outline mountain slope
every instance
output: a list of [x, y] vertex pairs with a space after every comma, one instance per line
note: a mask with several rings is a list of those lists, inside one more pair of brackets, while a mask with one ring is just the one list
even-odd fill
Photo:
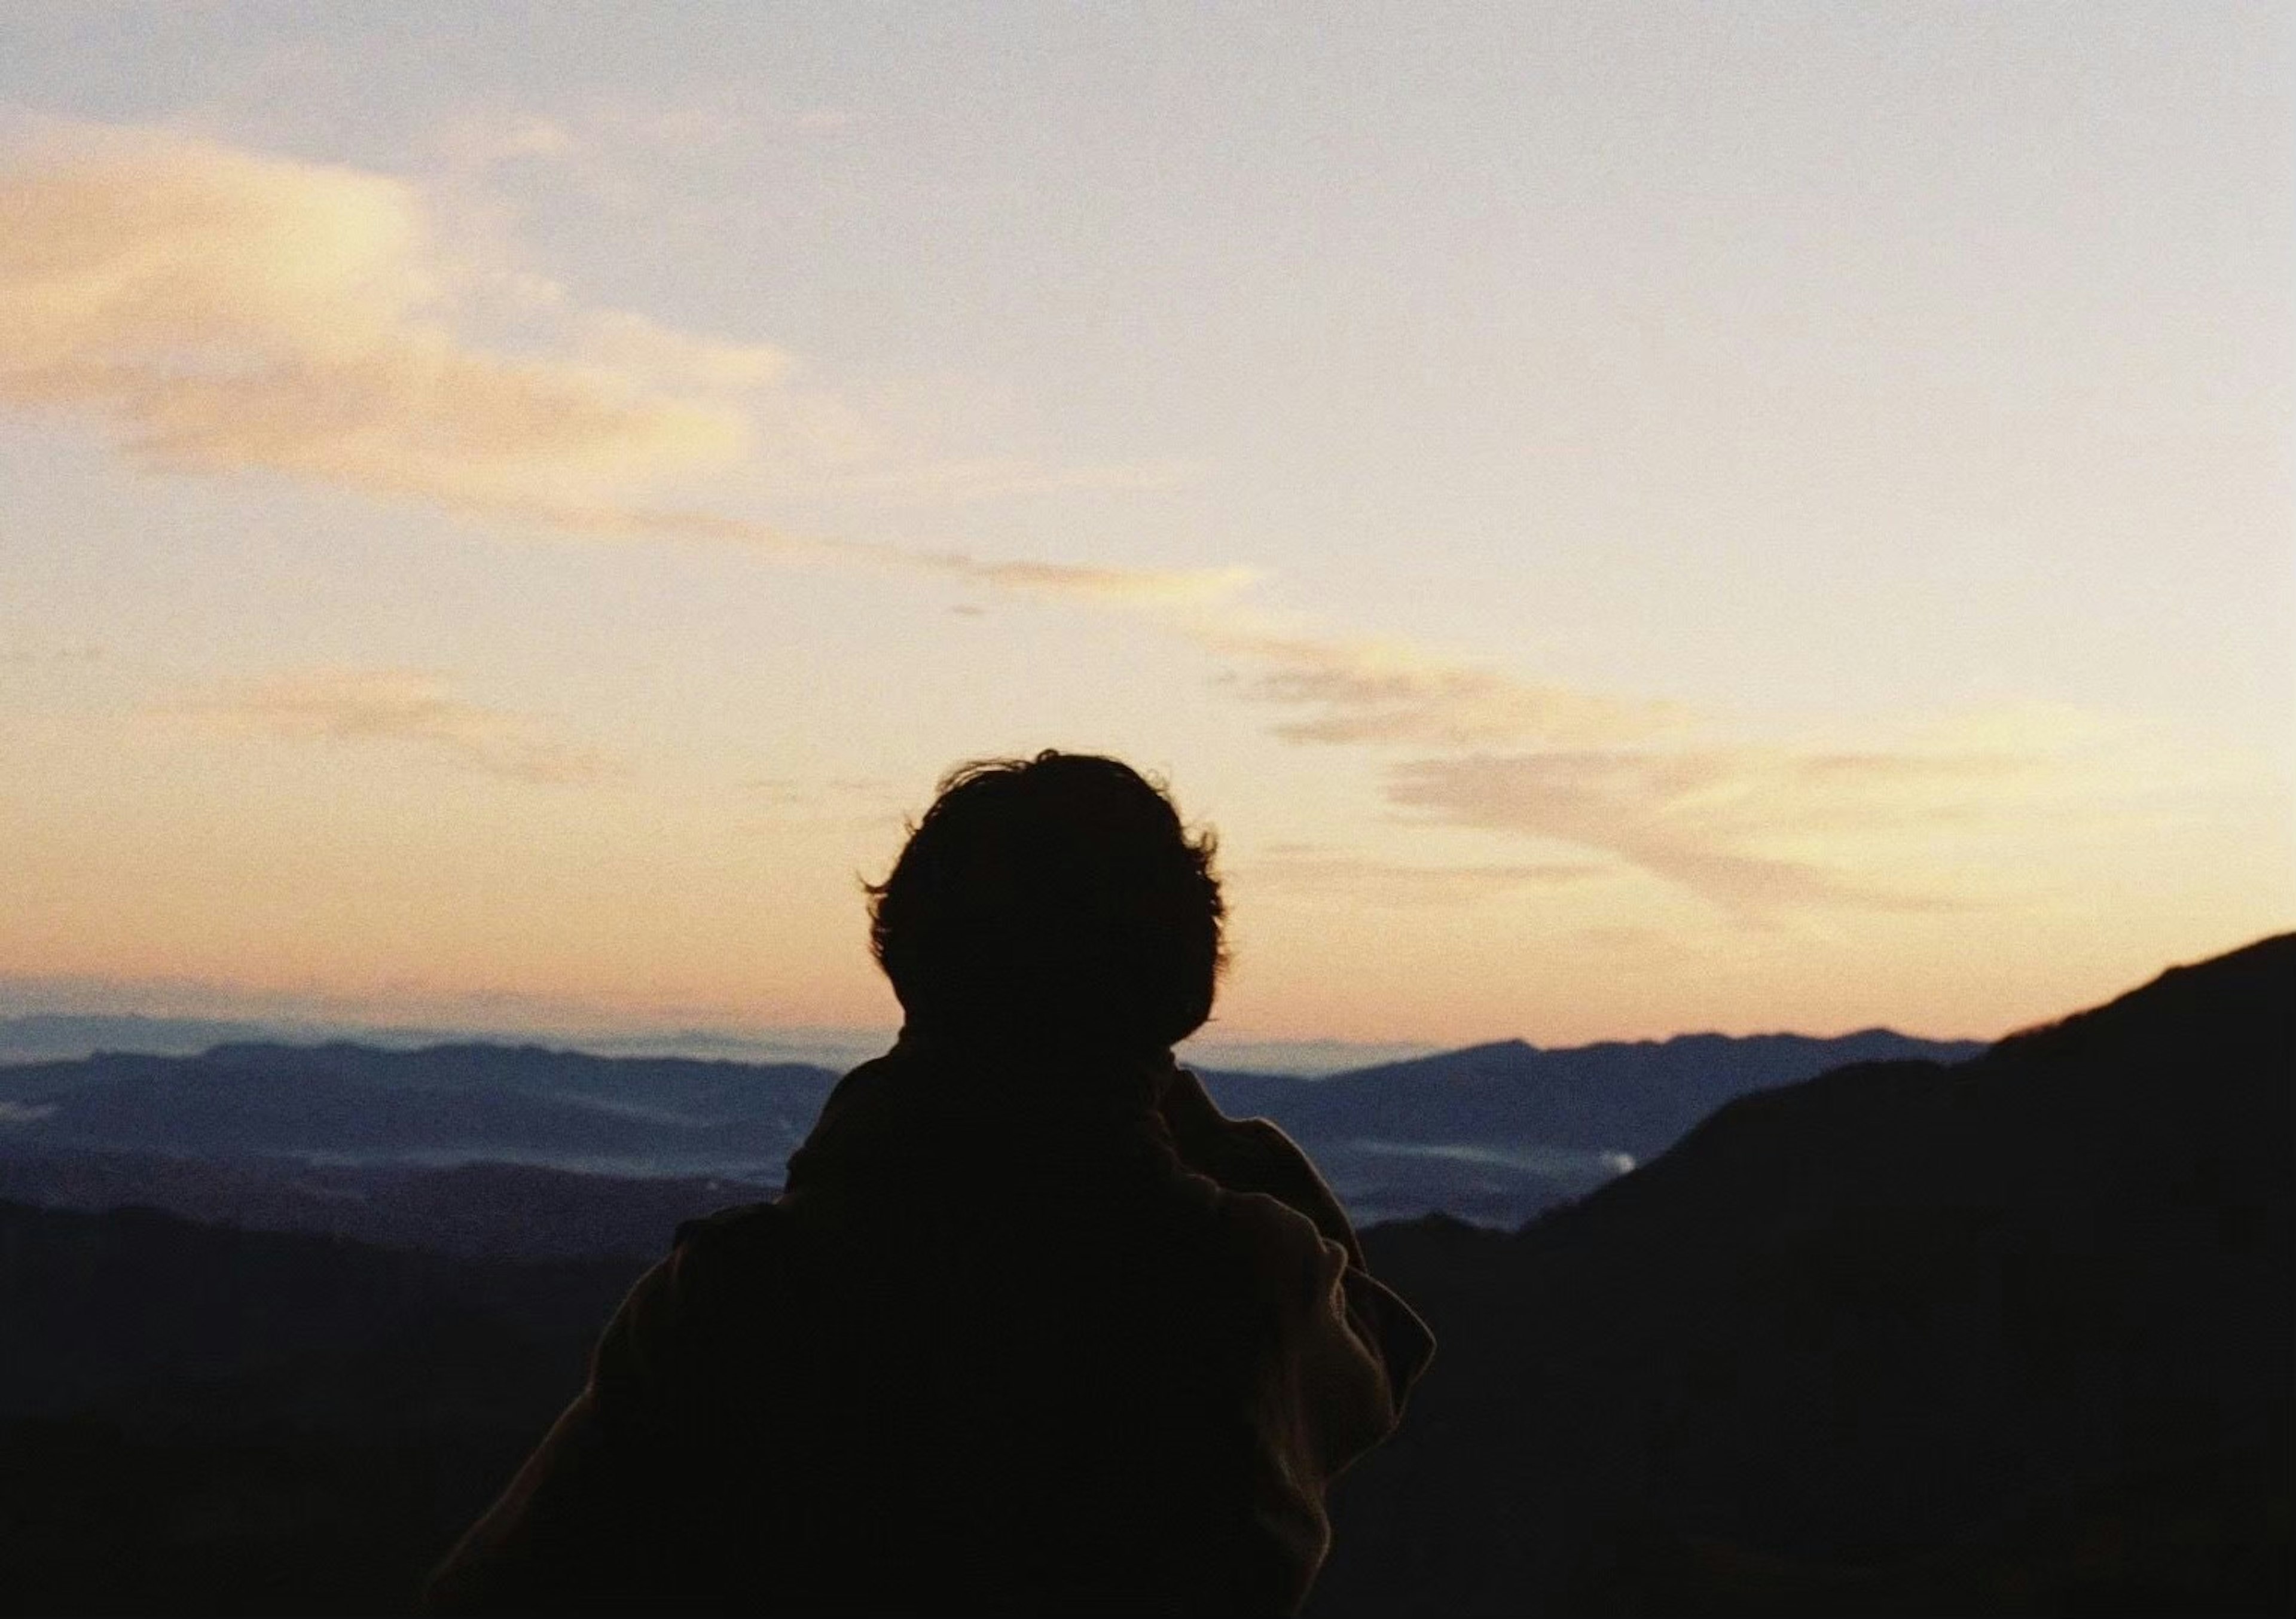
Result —
[[[1351, 1472], [1339, 1492], [1336, 1548], [1310, 1615], [2287, 1612], [2296, 1053], [2296, 937], [2179, 971], [2095, 1012], [2002, 1043], [1972, 1064], [1871, 1063], [1733, 1103], [1646, 1168], [1513, 1236], [1437, 1218], [1365, 1232], [1373, 1263], [1433, 1321], [1443, 1345], [1398, 1437]], [[353, 1241], [198, 1227], [141, 1209], [96, 1215], [0, 1206], [0, 1587], [25, 1612], [401, 1612], [415, 1581], [506, 1476], [580, 1376], [581, 1355], [641, 1260], [514, 1264], [378, 1251]], [[512, 1177], [485, 1193], [509, 1202], [588, 1192]]]
[[1519, 1041], [1497, 1043], [1311, 1081], [1252, 1075], [1206, 1075], [1207, 1087], [1227, 1112], [1270, 1116], [1308, 1147], [1357, 1218], [1365, 1222], [1407, 1218], [1435, 1209], [1510, 1229], [1552, 1206], [1587, 1194], [1636, 1162], [1662, 1151], [1715, 1107], [1750, 1092], [1794, 1083], [1842, 1064], [1881, 1059], [1961, 1059], [1984, 1049], [1972, 1043], [1921, 1041], [1881, 1029], [1841, 1037], [1683, 1035], [1661, 1042], [1610, 1043], [1548, 1051]]
[[[2296, 1252], [2296, 936], [2171, 973], [2105, 1007], [2004, 1042], [1967, 1065], [1867, 1064], [1732, 1103], [1654, 1163], [1507, 1239], [1439, 1225], [1374, 1232], [1374, 1260], [1427, 1308], [1446, 1345], [1398, 1441], [1369, 1460], [1344, 1491], [1335, 1559], [1317, 1615], [1692, 1611], [1738, 1601], [1742, 1611], [2004, 1611], [2020, 1580], [2037, 1611], [2115, 1599], [2201, 1612], [2276, 1597], [2223, 1585], [2228, 1569], [2285, 1588]], [[2082, 1550], [2105, 1501], [2152, 1502], [2118, 1529], [2120, 1552]], [[2176, 1561], [2183, 1542], [2217, 1549]]]
[[205, 1227], [140, 1208], [94, 1214], [0, 1205], [0, 1607], [16, 1613], [213, 1614], [405, 1613], [422, 1574], [489, 1500], [580, 1382], [587, 1346], [644, 1262], [625, 1259], [527, 1265], [381, 1250], [328, 1238]]
[[724, 1178], [603, 1176], [530, 1165], [478, 1163], [439, 1168], [303, 1164], [291, 1159], [213, 1159], [146, 1152], [58, 1151], [0, 1157], [0, 1198], [59, 1209], [101, 1211], [140, 1205], [204, 1222], [258, 1231], [317, 1233], [471, 1258], [566, 1259], [612, 1255], [653, 1257], [665, 1250], [677, 1224], [734, 1204], [766, 1200], [779, 1186]]

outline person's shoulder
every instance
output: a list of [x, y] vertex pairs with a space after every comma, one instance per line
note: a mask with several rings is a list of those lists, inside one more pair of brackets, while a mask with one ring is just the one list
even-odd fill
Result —
[[1336, 1245], [1327, 1244], [1313, 1221], [1282, 1199], [1264, 1191], [1231, 1188], [1198, 1171], [1177, 1165], [1173, 1201], [1206, 1239], [1231, 1259], [1264, 1280], [1275, 1273], [1305, 1280], [1324, 1270], [1327, 1247], [1345, 1257]]
[[713, 1319], [753, 1292], [761, 1272], [786, 1268], [793, 1237], [787, 1214], [772, 1203], [757, 1203], [733, 1206], [677, 1224], [669, 1253], [641, 1276], [619, 1313], [616, 1323], [630, 1336], [645, 1340], [680, 1330], [701, 1320]]
[[629, 1404], [640, 1390], [644, 1405], [660, 1415], [721, 1382], [742, 1362], [757, 1358], [758, 1344], [773, 1339], [772, 1320], [804, 1307], [806, 1271], [791, 1219], [771, 1203], [734, 1206], [679, 1224], [670, 1251], [638, 1280], [598, 1343], [592, 1358], [594, 1381], [611, 1404]]
[[775, 1203], [753, 1203], [732, 1206], [678, 1224], [670, 1253], [656, 1270], [662, 1274], [662, 1291], [682, 1314], [715, 1315], [728, 1308], [757, 1300], [761, 1281], [784, 1289], [794, 1284], [806, 1246], [791, 1213]]
[[679, 1223], [675, 1231], [673, 1254], [682, 1251], [730, 1255], [786, 1241], [788, 1220], [785, 1212], [770, 1201], [732, 1206]]

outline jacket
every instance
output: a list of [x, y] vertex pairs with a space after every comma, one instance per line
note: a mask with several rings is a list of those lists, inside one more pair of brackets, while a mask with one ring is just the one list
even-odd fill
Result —
[[597, 1344], [587, 1384], [496, 1503], [435, 1574], [426, 1599], [431, 1612], [1284, 1615], [1300, 1606], [1329, 1546], [1324, 1494], [1334, 1476], [1392, 1429], [1433, 1341], [1411, 1308], [1369, 1274], [1344, 1214], [1300, 1149], [1268, 1122], [1226, 1120], [1168, 1056], [991, 1055], [909, 1038], [841, 1080], [791, 1166], [782, 1198], [683, 1226], [672, 1253], [641, 1279]]

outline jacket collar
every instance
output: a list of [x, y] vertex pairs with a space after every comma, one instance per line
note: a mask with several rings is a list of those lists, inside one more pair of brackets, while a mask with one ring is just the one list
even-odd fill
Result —
[[1050, 1164], [1104, 1143], [1162, 1136], [1157, 1108], [1165, 1081], [1176, 1071], [1170, 1051], [1123, 1051], [1112, 1048], [1023, 1046], [1002, 1053], [984, 1045], [906, 1029], [890, 1051], [850, 1071], [834, 1087], [809, 1135], [789, 1161], [784, 1196], [884, 1180], [937, 1179], [1018, 1161]]

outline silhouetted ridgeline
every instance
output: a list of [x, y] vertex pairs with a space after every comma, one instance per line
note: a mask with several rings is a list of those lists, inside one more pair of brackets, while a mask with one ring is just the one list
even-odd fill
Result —
[[[2296, 938], [2281, 938], [2166, 977], [2112, 1004], [1958, 1065], [1870, 1063], [1732, 1102], [1655, 1162], [1512, 1236], [1436, 1218], [1370, 1231], [1372, 1262], [1431, 1319], [1444, 1344], [1400, 1435], [1341, 1486], [1336, 1555], [1310, 1605], [1315, 1616], [1567, 1613], [2286, 1612], [2290, 1604], [2292, 1182], [2296, 1182]], [[0, 1607], [24, 1612], [389, 1612], [501, 1482], [576, 1385], [590, 1337], [667, 1231], [638, 1247], [640, 1228], [709, 1186], [657, 1182], [642, 1194], [544, 1170], [474, 1172], [475, 1206], [561, 1198], [524, 1227], [492, 1227], [407, 1170], [369, 1168], [330, 1187], [401, 1221], [426, 1198], [454, 1241], [582, 1219], [633, 1247], [624, 1258], [518, 1263], [379, 1248], [338, 1238], [226, 1230], [136, 1210], [99, 1214], [0, 1205]], [[583, 1191], [660, 1199], [582, 1215]], [[396, 1192], [355, 1175], [406, 1175]]]

